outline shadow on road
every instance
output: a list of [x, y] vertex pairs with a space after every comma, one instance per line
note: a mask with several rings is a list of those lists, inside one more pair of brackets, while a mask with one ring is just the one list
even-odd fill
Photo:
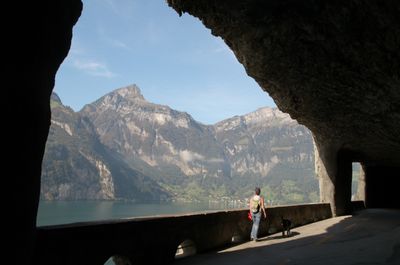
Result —
[[[223, 251], [200, 254], [189, 258], [176, 261], [175, 264], [205, 265], [260, 264], [292, 264], [303, 265], [326, 264], [338, 265], [355, 264], [381, 264], [396, 265], [400, 264], [400, 210], [376, 209], [367, 209], [356, 213], [351, 216], [333, 218], [296, 228], [289, 237], [276, 234], [263, 238], [257, 242], [248, 242]], [[312, 235], [306, 237], [308, 233]]]

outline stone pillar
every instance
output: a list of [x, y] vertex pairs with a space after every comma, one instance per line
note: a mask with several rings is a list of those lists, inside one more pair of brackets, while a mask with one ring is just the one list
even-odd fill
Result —
[[351, 212], [351, 192], [352, 170], [352, 163], [350, 157], [347, 152], [340, 150], [340, 146], [339, 144], [327, 141], [318, 141], [314, 136], [315, 170], [319, 179], [320, 197], [320, 202], [331, 203], [332, 216], [337, 216], [347, 214]]
[[400, 208], [400, 201], [398, 193], [399, 188], [395, 181], [400, 179], [400, 167], [394, 167], [371, 165], [364, 166], [365, 176], [365, 203], [367, 208], [377, 208], [381, 207], [388, 208]]

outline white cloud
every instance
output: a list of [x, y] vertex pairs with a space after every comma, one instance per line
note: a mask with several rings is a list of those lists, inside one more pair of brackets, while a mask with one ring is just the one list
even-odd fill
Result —
[[181, 159], [182, 160], [186, 163], [196, 160], [204, 160], [204, 156], [201, 155], [197, 153], [189, 151], [190, 150], [183, 150], [179, 152], [179, 155]]
[[124, 36], [119, 36], [117, 33], [118, 38], [116, 38], [113, 33], [112, 31], [106, 30], [106, 27], [98, 26], [97, 26], [96, 30], [97, 34], [99, 37], [101, 42], [109, 45], [115, 48], [126, 50], [130, 51], [131, 49], [127, 43], [123, 41], [122, 42], [119, 38], [124, 38]]
[[121, 48], [129, 50], [129, 46], [125, 43], [121, 41], [113, 39], [111, 39], [109, 40], [112, 45], [118, 48]]
[[108, 78], [112, 78], [116, 76], [116, 74], [110, 71], [108, 68], [106, 64], [98, 62], [91, 60], [74, 60], [73, 62], [73, 66], [79, 70], [81, 70], [90, 75], [103, 77]]

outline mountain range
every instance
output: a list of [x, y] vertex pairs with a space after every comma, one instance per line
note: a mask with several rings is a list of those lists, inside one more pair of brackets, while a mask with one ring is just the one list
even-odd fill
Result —
[[53, 92], [51, 100], [52, 120], [43, 163], [41, 198], [47, 200], [66, 200], [89, 199], [114, 200], [132, 200], [141, 202], [178, 200], [187, 201], [242, 199], [249, 196], [253, 191], [255, 186], [260, 186], [270, 202], [285, 203], [313, 202], [318, 200], [318, 185], [314, 171], [314, 160], [312, 136], [309, 130], [277, 109], [265, 107], [242, 116], [236, 116], [219, 122], [213, 125], [206, 125], [196, 121], [188, 113], [174, 110], [167, 106], [151, 103], [145, 99], [136, 85], [130, 85], [113, 91], [93, 102], [84, 106], [78, 113], [63, 105], [59, 97]]

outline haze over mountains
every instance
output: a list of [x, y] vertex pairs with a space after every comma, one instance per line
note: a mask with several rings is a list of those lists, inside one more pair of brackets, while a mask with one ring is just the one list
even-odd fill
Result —
[[275, 108], [262, 108], [246, 115], [233, 117], [219, 122], [213, 125], [205, 125], [196, 121], [187, 113], [174, 110], [169, 107], [152, 103], [145, 100], [137, 86], [133, 85], [118, 89], [85, 106], [81, 111], [75, 112], [70, 108], [63, 105], [57, 95], [53, 94], [51, 103], [52, 111], [52, 123], [43, 164], [41, 199], [52, 200], [100, 199], [123, 199], [144, 202], [152, 201], [177, 200], [195, 201], [202, 200], [242, 199], [250, 195], [256, 185], [261, 187], [268, 200], [281, 203], [311, 202], [318, 200], [318, 185], [314, 172], [314, 161], [312, 137], [309, 130]]

